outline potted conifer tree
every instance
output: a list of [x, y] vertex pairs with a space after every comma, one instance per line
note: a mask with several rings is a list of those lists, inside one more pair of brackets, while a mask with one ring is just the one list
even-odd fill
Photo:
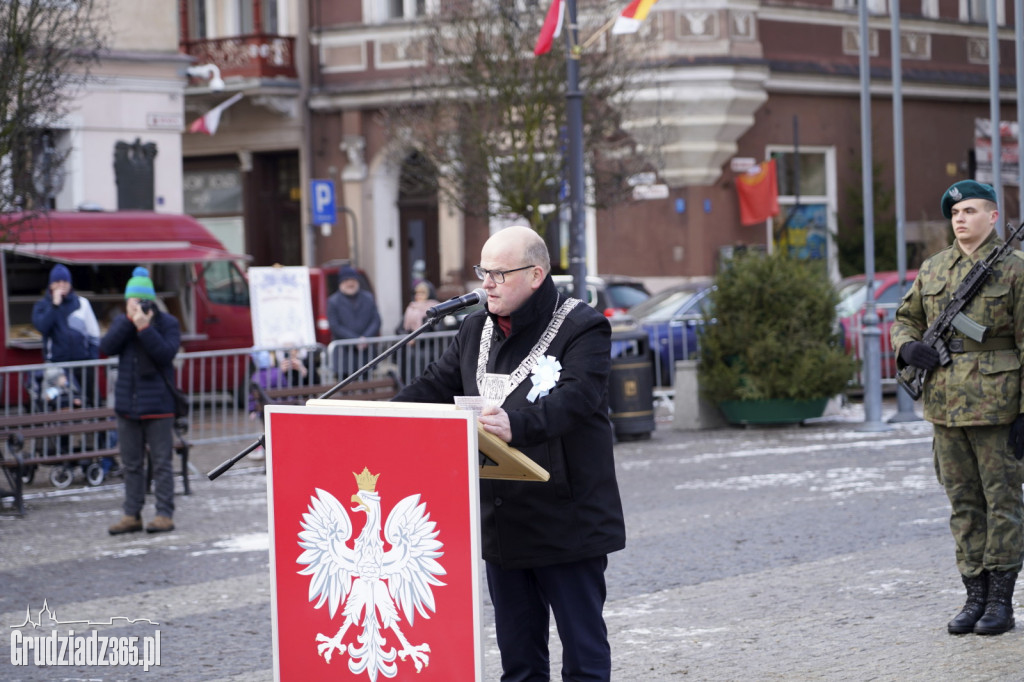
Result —
[[719, 406], [727, 420], [733, 423], [793, 423], [822, 415], [829, 398], [843, 391], [857, 370], [856, 360], [846, 354], [835, 327], [837, 295], [824, 273], [821, 264], [792, 258], [785, 254], [766, 255], [748, 252], [735, 258], [716, 276], [709, 310], [702, 328], [698, 378], [704, 398]]

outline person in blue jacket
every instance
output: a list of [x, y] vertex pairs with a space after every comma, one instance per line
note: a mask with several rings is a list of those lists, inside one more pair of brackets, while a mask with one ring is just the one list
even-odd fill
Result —
[[126, 313], [115, 318], [106, 334], [100, 341], [100, 350], [107, 356], [118, 356], [118, 372], [114, 396], [114, 409], [118, 416], [118, 440], [125, 481], [125, 496], [122, 520], [107, 529], [111, 535], [143, 531], [141, 512], [145, 503], [146, 483], [144, 470], [145, 452], [148, 444], [151, 459], [157, 514], [145, 528], [149, 533], [173, 531], [174, 493], [172, 459], [175, 400], [170, 388], [174, 379], [173, 360], [181, 343], [180, 325], [175, 317], [157, 309], [154, 286], [145, 267], [136, 267], [126, 287]]
[[[47, 293], [33, 306], [32, 317], [33, 326], [42, 334], [43, 361], [47, 363], [57, 363], [96, 359], [99, 353], [100, 329], [90, 302], [73, 290], [71, 273], [66, 265], [58, 263], [50, 270]], [[98, 398], [95, 394], [94, 368], [75, 368], [71, 373], [72, 388], [91, 405], [99, 404]]]

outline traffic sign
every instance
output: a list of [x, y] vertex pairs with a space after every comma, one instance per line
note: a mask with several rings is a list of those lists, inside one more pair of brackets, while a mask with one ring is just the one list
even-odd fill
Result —
[[311, 183], [312, 209], [313, 214], [312, 218], [313, 224], [327, 224], [334, 225], [336, 221], [336, 214], [334, 182], [330, 180], [321, 180], [313, 179]]

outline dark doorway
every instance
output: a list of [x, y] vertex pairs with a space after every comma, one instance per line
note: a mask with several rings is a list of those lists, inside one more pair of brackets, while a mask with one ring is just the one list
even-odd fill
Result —
[[442, 285], [442, 274], [440, 270], [438, 222], [438, 204], [436, 187], [437, 177], [436, 169], [418, 153], [414, 152], [407, 157], [402, 167], [398, 202], [400, 223], [401, 255], [401, 266], [403, 305], [410, 300], [414, 270], [438, 287]]
[[301, 192], [298, 156], [296, 152], [253, 154], [252, 169], [249, 175], [246, 195], [245, 228], [246, 250], [253, 258], [252, 265], [265, 266], [276, 264], [287, 265], [302, 265]]

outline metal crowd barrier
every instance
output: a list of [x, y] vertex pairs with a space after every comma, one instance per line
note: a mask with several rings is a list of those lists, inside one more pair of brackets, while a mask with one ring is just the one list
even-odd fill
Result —
[[677, 360], [691, 360], [699, 358], [699, 329], [704, 324], [702, 315], [689, 315], [670, 320], [666, 329], [660, 328], [648, 331], [654, 366], [654, 390], [662, 392], [673, 389], [675, 365]]
[[[250, 348], [177, 354], [174, 362], [176, 384], [189, 398], [190, 409], [186, 439], [193, 445], [257, 438], [263, 431], [259, 418], [250, 414], [249, 383], [258, 370], [259, 353], [265, 352], [277, 358], [291, 354], [300, 358], [306, 372], [286, 372], [290, 385], [332, 384], [344, 377], [338, 371], [354, 371], [366, 363], [357, 360], [374, 358], [400, 340], [402, 335], [369, 338], [364, 345], [354, 340], [335, 341], [326, 347], [320, 345], [302, 348]], [[0, 414], [6, 416], [66, 409], [79, 409], [113, 404], [117, 367], [117, 358], [87, 361], [0, 367], [0, 386], [3, 405]], [[447, 348], [456, 331], [424, 333], [415, 339], [415, 344], [401, 349], [372, 370], [371, 376], [383, 376], [392, 373], [404, 384], [417, 376]], [[47, 370], [53, 379], [57, 369], [74, 378], [76, 387], [86, 387], [73, 393], [47, 396]]]

